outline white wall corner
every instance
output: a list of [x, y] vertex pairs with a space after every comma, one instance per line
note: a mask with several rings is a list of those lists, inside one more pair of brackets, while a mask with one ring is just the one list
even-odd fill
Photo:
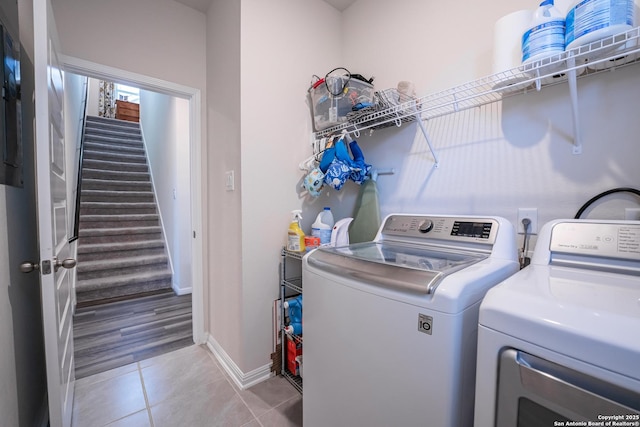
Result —
[[271, 363], [266, 364], [247, 373], [244, 373], [210, 334], [209, 333], [207, 341], [207, 346], [212, 352], [220, 364], [238, 387], [243, 390], [268, 379], [274, 375], [271, 371]]

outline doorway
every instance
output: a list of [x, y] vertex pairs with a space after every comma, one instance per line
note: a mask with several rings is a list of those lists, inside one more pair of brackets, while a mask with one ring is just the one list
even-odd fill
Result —
[[64, 57], [63, 62], [65, 71], [70, 73], [97, 79], [112, 81], [146, 91], [153, 92], [185, 100], [188, 104], [188, 141], [190, 154], [188, 159], [189, 171], [187, 180], [191, 190], [189, 226], [191, 261], [188, 274], [191, 280], [192, 339], [197, 345], [206, 342], [204, 331], [203, 269], [201, 195], [202, 180], [200, 163], [202, 146], [201, 139], [201, 95], [199, 90], [114, 68], [69, 57]]

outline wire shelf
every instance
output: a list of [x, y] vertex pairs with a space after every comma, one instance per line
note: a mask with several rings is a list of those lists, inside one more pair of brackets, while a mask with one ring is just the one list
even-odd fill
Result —
[[301, 277], [298, 277], [294, 278], [290, 278], [284, 279], [282, 280], [282, 284], [288, 288], [293, 290], [297, 292], [297, 293], [301, 293], [303, 292], [302, 285], [302, 279]]
[[297, 252], [288, 250], [285, 246], [282, 249], [282, 255], [287, 257], [296, 259], [301, 260], [306, 253], [304, 252]]
[[393, 125], [400, 126], [404, 123], [419, 119], [426, 120], [499, 101], [506, 97], [520, 94], [565, 82], [572, 71], [580, 78], [640, 62], [640, 26], [631, 30], [590, 43], [550, 57], [485, 77], [442, 91], [385, 108], [350, 116], [347, 122], [315, 133], [317, 139], [344, 131], [358, 135], [361, 130], [376, 129]]
[[296, 375], [294, 375], [289, 372], [286, 369], [282, 371], [282, 375], [296, 388], [299, 393], [303, 393], [303, 383], [302, 378]]

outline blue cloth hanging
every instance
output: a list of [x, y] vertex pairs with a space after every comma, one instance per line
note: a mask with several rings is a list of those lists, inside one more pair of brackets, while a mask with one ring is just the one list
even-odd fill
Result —
[[[321, 162], [320, 168], [325, 174], [325, 183], [336, 190], [340, 190], [349, 178], [359, 184], [363, 183], [372, 166], [365, 163], [363, 154], [356, 141], [352, 141], [348, 147], [343, 137], [334, 146], [326, 150]], [[349, 148], [353, 155], [353, 159], [350, 153]], [[322, 168], [327, 166], [326, 171]], [[332, 149], [336, 151], [327, 152]]]

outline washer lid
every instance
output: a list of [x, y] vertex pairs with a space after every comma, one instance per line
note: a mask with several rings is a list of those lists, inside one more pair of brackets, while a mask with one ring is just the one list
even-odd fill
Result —
[[638, 358], [640, 351], [640, 280], [638, 276], [556, 266], [544, 266], [532, 265], [522, 270], [488, 292], [481, 305], [479, 323], [492, 329], [579, 360], [639, 379]]
[[322, 246], [308, 255], [308, 263], [319, 269], [331, 272], [340, 275], [348, 276], [360, 281], [387, 287], [425, 294], [433, 293], [440, 282], [448, 275], [488, 258], [488, 254], [466, 252], [439, 248], [435, 249], [425, 245], [402, 244], [386, 242], [366, 242], [340, 247]]

